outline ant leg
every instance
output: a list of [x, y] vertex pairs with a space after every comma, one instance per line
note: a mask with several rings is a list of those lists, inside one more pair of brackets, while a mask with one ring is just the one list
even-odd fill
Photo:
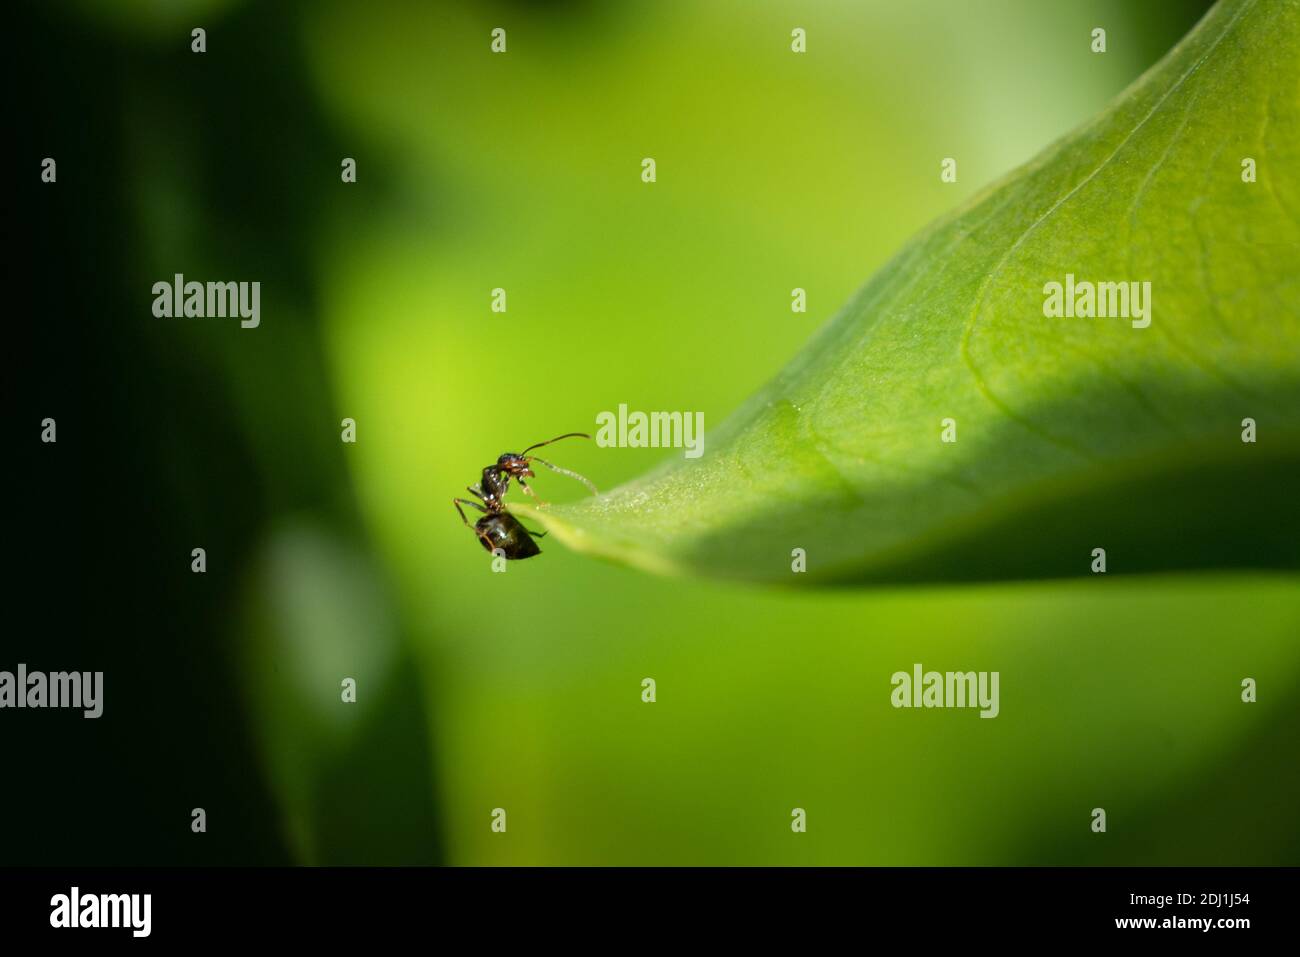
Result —
[[466, 489], [469, 493], [473, 495], [481, 501], [484, 501], [484, 497], [481, 492], [480, 488], [477, 486], [467, 486]]
[[544, 508], [549, 507], [549, 503], [536, 498], [536, 492], [529, 486], [525, 482], [522, 478], [517, 478], [516, 480], [525, 493], [536, 500], [538, 508]]
[[464, 523], [468, 527], [472, 527], [461, 507], [462, 504], [468, 505], [486, 514], [488, 509], [477, 503], [463, 498], [454, 498], [453, 503]]

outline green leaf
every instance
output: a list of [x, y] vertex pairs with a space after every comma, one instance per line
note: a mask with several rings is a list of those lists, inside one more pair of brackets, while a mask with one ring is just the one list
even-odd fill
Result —
[[[776, 378], [707, 436], [702, 458], [677, 457], [646, 476], [586, 502], [546, 509], [518, 502], [510, 507], [573, 548], [649, 570], [777, 582], [996, 579], [1090, 574], [1094, 549], [1105, 548], [1108, 573], [1215, 567], [1294, 567], [1300, 563], [1295, 481], [1300, 465], [1300, 9], [1294, 0], [1224, 0], [1184, 40], [1101, 115], [909, 242]], [[1047, 317], [1044, 286], [1069, 274], [1079, 282], [1150, 283], [1150, 326], [1138, 329], [1129, 318]], [[746, 330], [739, 316], [727, 333], [742, 356]], [[807, 573], [792, 574], [792, 551], [806, 550]], [[956, 420], [956, 442], [940, 441], [944, 419]], [[1256, 422], [1257, 441], [1242, 441], [1245, 418]], [[1244, 181], [1244, 160], [1255, 160], [1256, 182]]]

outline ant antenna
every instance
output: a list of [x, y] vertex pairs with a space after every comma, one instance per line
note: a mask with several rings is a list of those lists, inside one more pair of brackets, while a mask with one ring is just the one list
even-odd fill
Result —
[[530, 450], [547, 445], [565, 438], [574, 437], [580, 437], [590, 439], [591, 435], [584, 433], [567, 433], [551, 439], [530, 446], [522, 451], [521, 456], [527, 454]]
[[575, 472], [557, 466], [534, 455], [530, 460], [540, 464], [556, 472], [578, 480], [583, 484], [594, 494], [598, 495], [599, 491], [593, 483], [583, 476]]

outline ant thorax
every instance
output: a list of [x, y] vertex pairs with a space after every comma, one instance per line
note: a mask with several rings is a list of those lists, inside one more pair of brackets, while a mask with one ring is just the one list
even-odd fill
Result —
[[485, 501], [491, 503], [498, 503], [505, 494], [509, 486], [509, 474], [501, 472], [497, 466], [490, 466], [483, 469], [480, 487]]

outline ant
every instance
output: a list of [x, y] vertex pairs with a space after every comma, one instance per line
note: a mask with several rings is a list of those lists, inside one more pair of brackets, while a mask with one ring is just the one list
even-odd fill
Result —
[[[486, 550], [490, 552], [500, 549], [507, 559], [525, 559], [541, 553], [533, 537], [544, 537], [545, 532], [530, 532], [506, 510], [503, 499], [513, 478], [528, 496], [536, 496], [524, 479], [536, 476], [530, 465], [535, 462], [561, 474], [577, 479], [595, 494], [599, 492], [590, 481], [577, 473], [559, 467], [539, 457], [527, 455], [535, 449], [569, 437], [592, 438], [586, 433], [568, 433], [530, 446], [521, 453], [502, 453], [496, 463], [483, 468], [480, 484], [466, 488], [478, 501], [457, 497], [452, 500], [465, 525], [473, 528]], [[471, 527], [461, 505], [468, 505], [485, 514]]]

